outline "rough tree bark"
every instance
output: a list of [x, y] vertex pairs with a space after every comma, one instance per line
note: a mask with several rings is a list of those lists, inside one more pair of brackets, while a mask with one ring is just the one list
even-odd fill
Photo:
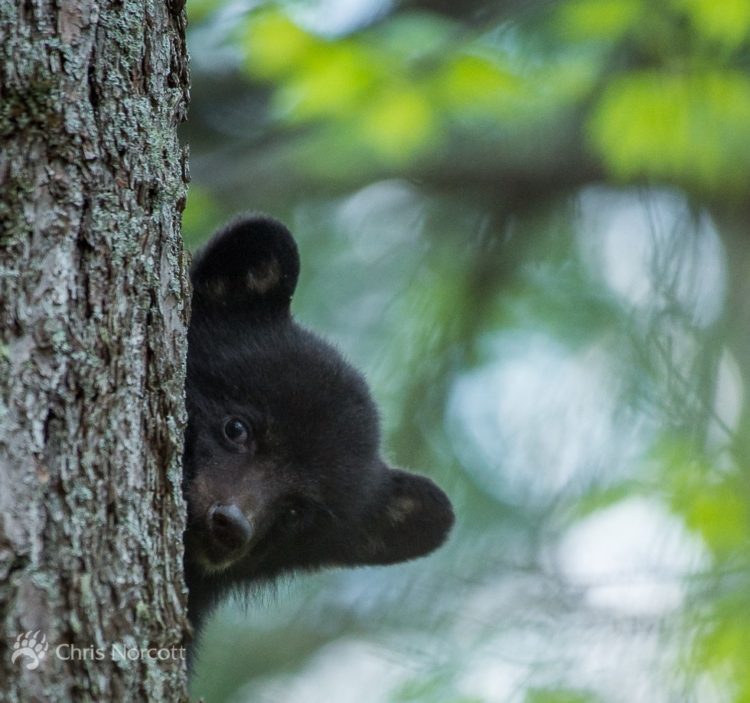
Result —
[[[181, 644], [185, 625], [181, 535], [184, 519], [180, 487], [186, 309], [186, 279], [179, 224], [185, 189], [185, 156], [175, 133], [185, 114], [188, 88], [183, 10], [163, 0], [9, 0], [0, 0], [0, 698], [9, 701], [177, 701], [186, 699], [184, 665], [177, 649], [162, 661], [156, 657]], [[36, 650], [45, 654], [36, 669], [26, 668], [35, 658], [27, 653], [11, 661], [23, 632], [35, 632]]]

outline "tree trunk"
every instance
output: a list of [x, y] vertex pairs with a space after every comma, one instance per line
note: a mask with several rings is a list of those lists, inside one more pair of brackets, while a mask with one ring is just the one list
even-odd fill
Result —
[[181, 537], [185, 517], [180, 487], [187, 285], [179, 224], [185, 189], [185, 155], [176, 137], [176, 126], [185, 116], [188, 84], [183, 11], [157, 0], [0, 0], [0, 681], [3, 701], [178, 701], [186, 699], [184, 665], [179, 652], [185, 627]]

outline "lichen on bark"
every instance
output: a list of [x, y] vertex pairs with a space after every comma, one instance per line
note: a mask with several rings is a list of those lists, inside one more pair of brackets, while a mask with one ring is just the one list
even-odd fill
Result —
[[[184, 508], [180, 492], [187, 283], [179, 226], [187, 178], [185, 152], [175, 133], [186, 112], [188, 84], [184, 13], [157, 1], [0, 0], [0, 631], [0, 678], [7, 701], [185, 700], [184, 664], [179, 658], [114, 661], [109, 654], [113, 643], [154, 649], [180, 646], [185, 628], [181, 561]], [[16, 636], [27, 631], [43, 631], [50, 648], [38, 669], [29, 670], [10, 657]], [[62, 658], [54, 652], [60, 643], [105, 653], [105, 658]]]

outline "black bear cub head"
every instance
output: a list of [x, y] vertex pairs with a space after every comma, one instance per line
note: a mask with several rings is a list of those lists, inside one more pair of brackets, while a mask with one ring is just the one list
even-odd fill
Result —
[[334, 348], [295, 322], [289, 310], [299, 271], [297, 247], [286, 227], [269, 218], [254, 216], [239, 219], [216, 234], [196, 256], [191, 269], [193, 291], [187, 374], [188, 425], [184, 461], [184, 490], [188, 506], [185, 557], [190, 619], [194, 626], [227, 590], [270, 580], [283, 572], [334, 565], [386, 564], [415, 558], [436, 549], [445, 539], [454, 519], [450, 501], [430, 479], [389, 467], [379, 453], [378, 415], [364, 379]]

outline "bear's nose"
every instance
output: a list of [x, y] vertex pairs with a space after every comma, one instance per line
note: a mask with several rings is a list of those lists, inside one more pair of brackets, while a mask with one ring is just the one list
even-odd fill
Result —
[[214, 503], [207, 513], [209, 530], [214, 538], [228, 549], [235, 550], [242, 548], [249, 542], [253, 532], [252, 524], [236, 504], [228, 504]]

